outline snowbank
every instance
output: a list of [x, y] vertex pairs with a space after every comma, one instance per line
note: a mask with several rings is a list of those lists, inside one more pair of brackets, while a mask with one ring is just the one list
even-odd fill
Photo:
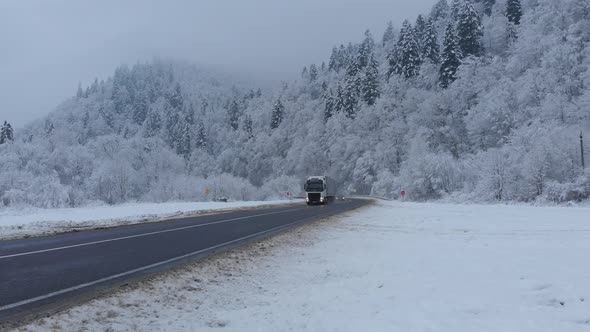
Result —
[[50, 329], [89, 330], [196, 331], [216, 330], [231, 331], [285, 331], [290, 330], [329, 331], [586, 331], [590, 330], [590, 266], [586, 263], [590, 245], [590, 209], [584, 208], [432, 204], [380, 202], [376, 206], [349, 213], [341, 218], [307, 225], [296, 230], [225, 254], [131, 287], [125, 292], [102, 298], [24, 327], [24, 332]]
[[88, 228], [116, 226], [144, 222], [156, 221], [177, 216], [194, 214], [209, 211], [219, 211], [240, 208], [258, 207], [268, 205], [286, 204], [290, 201], [281, 200], [271, 201], [221, 202], [179, 202], [157, 203], [133, 203], [111, 206], [102, 206], [75, 208], [41, 209], [36, 208], [24, 209], [0, 209], [0, 239], [28, 236], [32, 236]]

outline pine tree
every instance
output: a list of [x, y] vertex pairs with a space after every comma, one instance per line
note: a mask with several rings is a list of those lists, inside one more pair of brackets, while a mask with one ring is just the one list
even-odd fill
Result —
[[99, 89], [99, 85], [98, 80], [96, 77], [92, 84], [90, 88], [90, 92], [91, 94], [95, 94], [98, 93]]
[[78, 85], [76, 96], [77, 99], [81, 99], [83, 96], [83, 92], [82, 87], [80, 82]]
[[239, 121], [240, 111], [239, 105], [236, 100], [233, 100], [230, 105], [228, 111], [228, 120], [230, 125], [233, 130], [237, 130], [239, 125]]
[[434, 23], [443, 22], [447, 20], [449, 15], [449, 6], [446, 0], [439, 0], [432, 8], [430, 15], [430, 18]]
[[406, 78], [410, 78], [418, 75], [420, 70], [421, 63], [422, 63], [419, 52], [418, 44], [415, 37], [415, 33], [410, 23], [406, 20], [404, 22], [400, 31], [400, 36], [396, 47], [395, 54], [391, 57], [393, 60], [393, 65], [392, 72], [403, 76]]
[[326, 82], [324, 82], [322, 86], [322, 99], [324, 103], [324, 119], [326, 120], [333, 116], [334, 110], [334, 103], [335, 103], [332, 89], [329, 89]]
[[309, 73], [309, 78], [310, 82], [314, 82], [317, 78], [318, 76], [318, 72], [317, 67], [315, 64], [311, 64], [310, 66]]
[[183, 97], [181, 92], [181, 88], [179, 83], [176, 83], [176, 84], [173, 91], [169, 96], [168, 98], [168, 102], [172, 108], [178, 111], [178, 110], [182, 110], [184, 105]]
[[55, 128], [53, 122], [49, 119], [45, 121], [44, 130], [47, 137], [51, 136], [52, 135]]
[[371, 33], [368, 29], [365, 32], [365, 37], [359, 48], [358, 55], [356, 61], [359, 68], [361, 69], [366, 67], [368, 63], [370, 57], [373, 52], [375, 43]]
[[193, 104], [191, 103], [187, 109], [185, 111], [184, 121], [190, 126], [193, 126], [195, 122], [195, 112]]
[[148, 102], [148, 97], [145, 91], [140, 91], [137, 95], [133, 104], [133, 114], [132, 116], [135, 123], [141, 126], [146, 119], [149, 107]]
[[144, 137], [153, 137], [157, 135], [160, 131], [162, 125], [161, 122], [161, 118], [158, 112], [157, 113], [154, 109], [150, 109], [147, 116], [143, 126], [144, 128]]
[[271, 129], [276, 129], [280, 125], [283, 120], [284, 114], [284, 107], [280, 99], [280, 97], [275, 104], [273, 108], [272, 116], [271, 121]]
[[418, 15], [414, 27], [414, 32], [416, 40], [418, 44], [419, 50], [422, 57], [423, 59], [423, 54], [424, 48], [423, 41], [425, 38], [426, 31], [427, 27], [426, 25], [427, 23], [422, 15]]
[[182, 123], [179, 132], [179, 137], [178, 141], [176, 145], [176, 154], [183, 156], [186, 160], [190, 159], [191, 151], [191, 141], [190, 128], [187, 123]]
[[197, 127], [196, 147], [202, 150], [207, 150], [207, 137], [204, 124], [201, 120]]
[[342, 87], [343, 86], [339, 84], [336, 91], [336, 96], [334, 100], [334, 111], [337, 113], [344, 111], [344, 103], [345, 105], [344, 96], [344, 91]]
[[164, 106], [165, 124], [165, 139], [168, 144], [173, 147], [179, 142], [181, 138], [182, 132], [181, 112], [170, 104], [166, 103]]
[[483, 34], [483, 27], [482, 27], [479, 15], [470, 0], [465, 0], [459, 11], [457, 25], [457, 41], [463, 57], [472, 56], [480, 56], [482, 53], [482, 46], [480, 41]]
[[244, 130], [247, 134], [248, 135], [248, 139], [250, 139], [254, 138], [253, 131], [253, 123], [252, 119], [250, 115], [246, 115], [244, 118]]
[[307, 80], [308, 78], [308, 71], [307, 66], [304, 66], [301, 73], [301, 77], [303, 80]]
[[335, 47], [333, 47], [331, 55], [329, 61], [328, 66], [328, 70], [331, 71], [338, 71], [338, 49]]
[[439, 75], [439, 85], [443, 88], [447, 88], [457, 78], [456, 74], [459, 66], [461, 57], [460, 50], [456, 41], [455, 31], [453, 27], [450, 23], [447, 28], [443, 45], [442, 60]]
[[506, 15], [509, 21], [515, 25], [519, 25], [522, 15], [523, 15], [520, 0], [508, 0], [506, 4]]
[[489, 16], [492, 14], [492, 10], [496, 0], [483, 0], [483, 11], [485, 15]]
[[0, 130], [0, 144], [4, 144], [14, 140], [14, 136], [12, 126], [6, 121], [5, 120]]
[[387, 25], [387, 27], [383, 35], [382, 39], [382, 43], [383, 47], [384, 47], [392, 43], [393, 43], [395, 37], [395, 33], [392, 21], [389, 21]]
[[436, 29], [431, 19], [430, 18], [426, 24], [424, 35], [422, 42], [423, 47], [422, 51], [423, 59], [429, 61], [434, 64], [438, 64], [440, 59], [440, 51], [438, 42], [438, 38]]
[[6, 126], [7, 122], [5, 120], [4, 123], [2, 127], [0, 129], [0, 145], [3, 144], [5, 144], [7, 140], [6, 133]]
[[6, 141], [13, 141], [14, 139], [14, 134], [13, 129], [10, 123], [6, 122], [6, 127], [5, 131]]
[[380, 96], [379, 85], [379, 79], [378, 64], [373, 55], [371, 55], [368, 65], [365, 70], [362, 85], [362, 91], [363, 101], [370, 105], [374, 105], [376, 101]]

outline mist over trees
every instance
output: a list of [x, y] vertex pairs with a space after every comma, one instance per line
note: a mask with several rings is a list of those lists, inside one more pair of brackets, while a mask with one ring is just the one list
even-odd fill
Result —
[[[14, 133], [6, 121], [0, 133], [0, 205], [53, 207], [82, 205], [97, 201], [113, 204], [129, 201], [204, 200], [220, 195], [236, 199], [278, 198], [285, 192], [299, 193], [305, 175], [327, 173], [336, 179], [342, 193], [359, 193], [395, 197], [404, 189], [412, 200], [447, 198], [476, 201], [562, 201], [587, 199], [590, 194], [590, 180], [581, 167], [579, 134], [590, 127], [589, 53], [590, 33], [590, 0], [439, 0], [429, 13], [404, 21], [399, 30], [384, 21], [385, 34], [378, 38], [367, 30], [357, 43], [335, 46], [324, 63], [305, 65], [299, 80], [284, 82], [270, 91], [235, 83], [184, 63], [162, 60], [116, 68], [112, 77], [78, 89], [50, 115]], [[213, 191], [205, 196], [205, 187]]]

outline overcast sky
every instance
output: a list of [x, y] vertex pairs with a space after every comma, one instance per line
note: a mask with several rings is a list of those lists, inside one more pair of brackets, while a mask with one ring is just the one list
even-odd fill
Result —
[[96, 76], [100, 79], [108, 77], [117, 65], [123, 63], [132, 64], [138, 61], [148, 61], [156, 57], [172, 57], [219, 69], [238, 71], [240, 75], [251, 75], [257, 79], [293, 78], [307, 64], [327, 60], [332, 46], [350, 41], [359, 41], [368, 27], [379, 40], [389, 19], [398, 27], [405, 18], [413, 19], [420, 13], [428, 12], [435, 0], [184, 0], [173, 1], [131, 0], [102, 0], [98, 1], [74, 0], [0, 0], [0, 121], [5, 119], [18, 127], [49, 112], [61, 101], [74, 94], [78, 83], [89, 84]]

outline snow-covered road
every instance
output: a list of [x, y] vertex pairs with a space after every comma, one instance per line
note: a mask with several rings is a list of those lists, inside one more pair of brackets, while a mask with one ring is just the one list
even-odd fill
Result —
[[574, 208], [477, 205], [425, 204], [390, 202], [380, 202], [376, 205], [337, 218], [301, 227], [294, 231], [207, 260], [132, 287], [127, 291], [92, 301], [51, 318], [40, 320], [21, 329], [25, 331], [63, 330], [92, 330], [193, 331], [197, 330], [262, 331], [306, 330], [315, 331], [590, 331], [590, 266], [587, 258], [590, 252], [590, 208]]

